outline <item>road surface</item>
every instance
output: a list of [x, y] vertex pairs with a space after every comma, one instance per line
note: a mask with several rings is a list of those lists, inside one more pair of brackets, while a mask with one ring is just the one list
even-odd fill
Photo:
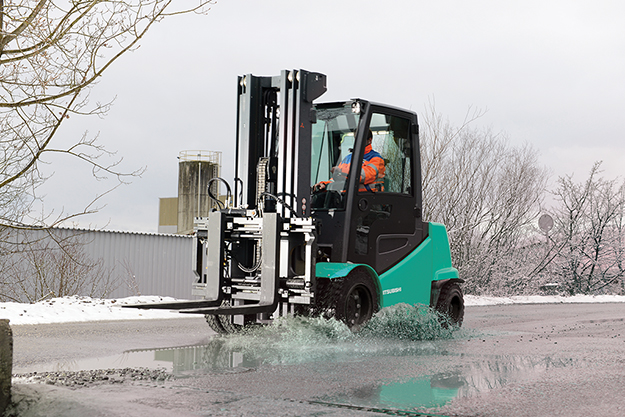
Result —
[[99, 380], [76, 389], [55, 385], [15, 383], [14, 390], [21, 416], [172, 416], [278, 416], [448, 415], [471, 416], [625, 416], [625, 303], [592, 304], [510, 305], [466, 308], [464, 328], [448, 339], [410, 341], [396, 338], [354, 337], [326, 324], [290, 321], [285, 329], [263, 330], [249, 335], [217, 339], [200, 317], [155, 321], [109, 322], [13, 327], [15, 342], [14, 372], [49, 371], [57, 369], [85, 369], [110, 366], [107, 360], [122, 366], [145, 366], [140, 361], [153, 360], [148, 366], [163, 366], [176, 376], [165, 381], [126, 381], [115, 383]]

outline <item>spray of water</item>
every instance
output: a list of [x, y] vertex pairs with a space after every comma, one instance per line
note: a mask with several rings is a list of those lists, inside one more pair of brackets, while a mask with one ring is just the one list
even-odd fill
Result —
[[238, 352], [254, 363], [299, 363], [322, 360], [345, 360], [372, 355], [387, 355], [426, 354], [437, 348], [427, 342], [452, 338], [458, 333], [458, 329], [447, 322], [435, 311], [426, 306], [411, 306], [404, 303], [380, 310], [367, 324], [357, 331], [352, 331], [343, 323], [337, 320], [318, 317], [281, 317], [268, 326], [250, 327], [237, 334], [228, 335], [219, 339], [220, 346], [229, 352]]
[[364, 327], [358, 334], [360, 337], [372, 337], [390, 339], [411, 340], [415, 341], [420, 340], [425, 340], [448, 339], [453, 337], [457, 327], [452, 325], [447, 318], [427, 306], [413, 306], [406, 304], [398, 304], [383, 309], [376, 314]]

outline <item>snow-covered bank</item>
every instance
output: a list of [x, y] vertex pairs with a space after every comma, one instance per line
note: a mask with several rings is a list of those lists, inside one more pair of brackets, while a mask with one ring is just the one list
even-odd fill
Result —
[[96, 299], [88, 297], [71, 296], [46, 300], [33, 304], [27, 304], [10, 302], [0, 303], [0, 319], [9, 319], [11, 325], [78, 322], [113, 320], [157, 319], [180, 318], [180, 313], [164, 310], [143, 310], [131, 308], [122, 308], [122, 305], [131, 304], [172, 301], [176, 300], [170, 297], [150, 296], [130, 297], [119, 299]]
[[[131, 297], [120, 299], [95, 299], [87, 297], [72, 296], [47, 300], [32, 304], [13, 303], [13, 302], [0, 303], [0, 319], [9, 319], [11, 325], [58, 323], [115, 320], [160, 319], [179, 318], [184, 316], [177, 312], [164, 310], [144, 310], [125, 308], [120, 307], [127, 304], [162, 302], [175, 301], [170, 297], [149, 296]], [[625, 302], [625, 296], [608, 295], [594, 296], [579, 295], [570, 297], [552, 296], [531, 296], [493, 297], [465, 295], [465, 306], [481, 306], [505, 304], [569, 303], [592, 303]]]
[[579, 295], [567, 297], [559, 296], [523, 296], [501, 297], [477, 296], [469, 295], [465, 295], [465, 306], [481, 306], [505, 304], [520, 304], [573, 303], [606, 303], [625, 302], [625, 296], [615, 295], [599, 295], [595, 296], [589, 295]]

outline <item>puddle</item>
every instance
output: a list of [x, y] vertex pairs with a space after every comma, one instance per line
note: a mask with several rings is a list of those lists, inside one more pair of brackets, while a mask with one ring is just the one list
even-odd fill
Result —
[[[416, 377], [393, 380], [382, 380], [342, 394], [316, 398], [319, 402], [352, 408], [357, 407], [414, 412], [441, 407], [456, 398], [472, 396], [502, 387], [507, 384], [535, 379], [549, 369], [567, 367], [577, 365], [573, 360], [516, 356], [477, 356], [451, 354], [428, 341], [420, 341], [408, 343], [388, 343], [381, 347], [378, 341], [369, 345], [362, 342], [357, 346], [351, 346], [351, 355], [347, 353], [347, 347], [338, 342], [322, 360], [340, 365], [348, 361], [359, 360], [385, 361], [389, 356], [406, 356], [413, 362], [431, 363], [439, 359], [448, 364], [445, 371]], [[218, 338], [205, 345], [135, 351], [126, 352], [122, 355], [56, 364], [50, 371], [69, 371], [139, 367], [164, 370], [180, 377], [201, 373], [244, 373], [268, 364], [288, 364], [320, 361], [320, 355], [310, 355], [313, 348], [309, 346], [298, 353], [282, 351], [269, 356], [230, 346], [226, 338]], [[318, 347], [319, 351], [328, 350], [328, 344]]]
[[81, 371], [103, 369], [143, 368], [152, 369], [161, 369], [178, 376], [194, 370], [207, 370], [236, 372], [238, 368], [259, 366], [261, 362], [248, 359], [240, 352], [223, 350], [223, 343], [218, 339], [209, 344], [193, 346], [125, 351], [123, 354], [104, 357], [92, 358], [21, 367], [13, 370], [18, 373], [70, 371]]
[[572, 360], [510, 356], [489, 356], [487, 357], [473, 357], [467, 364], [448, 371], [406, 380], [381, 382], [380, 384], [366, 386], [343, 395], [322, 397], [320, 401], [331, 404], [339, 404], [347, 406], [377, 408], [414, 412], [441, 407], [456, 398], [474, 396], [478, 394], [502, 387], [508, 383], [525, 381], [534, 379], [550, 368], [562, 368], [574, 365]]
[[140, 368], [157, 369], [163, 369], [171, 371], [171, 363], [168, 361], [159, 360], [155, 354], [155, 350], [145, 350], [147, 351], [125, 352], [121, 355], [65, 361], [61, 361], [54, 363], [15, 367], [13, 372], [17, 373], [71, 371], [79, 371], [105, 369]]

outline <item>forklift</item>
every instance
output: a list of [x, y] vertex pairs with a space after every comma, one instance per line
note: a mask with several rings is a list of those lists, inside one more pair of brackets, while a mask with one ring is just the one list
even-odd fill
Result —
[[[206, 216], [196, 218], [194, 228], [193, 268], [196, 278], [191, 291], [197, 300], [135, 306], [141, 308], [175, 309], [187, 314], [204, 314], [210, 327], [219, 334], [234, 333], [248, 325], [263, 324], [283, 315], [321, 315], [342, 321], [354, 331], [361, 327], [380, 309], [400, 303], [429, 306], [445, 316], [448, 324], [461, 325], [464, 313], [464, 304], [458, 271], [452, 266], [448, 236], [444, 225], [423, 221], [420, 155], [417, 115], [411, 111], [358, 99], [323, 104], [314, 102], [326, 91], [326, 75], [299, 69], [281, 71], [279, 76], [257, 76], [249, 74], [238, 77], [235, 177], [232, 185], [219, 177], [209, 181], [209, 194], [219, 206]], [[226, 188], [225, 202], [210, 192], [213, 180]]]

